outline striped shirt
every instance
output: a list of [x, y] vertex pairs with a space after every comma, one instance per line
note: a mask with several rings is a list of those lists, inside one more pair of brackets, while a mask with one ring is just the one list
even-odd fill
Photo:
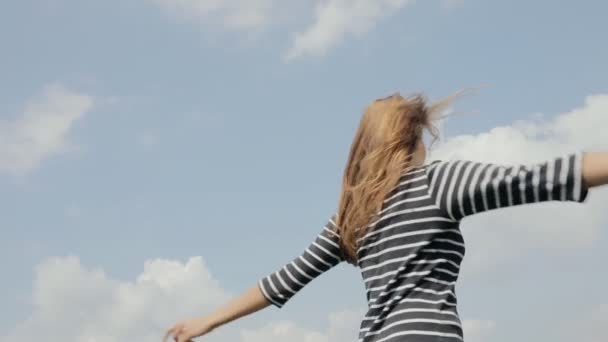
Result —
[[[454, 161], [435, 161], [403, 173], [398, 184], [385, 198], [378, 220], [371, 224], [369, 232], [360, 240], [358, 251], [358, 264], [366, 290], [368, 309], [360, 325], [359, 342], [449, 342], [464, 341], [462, 323], [459, 317], [455, 287], [465, 250], [464, 242], [460, 229], [460, 221], [467, 216], [499, 208], [550, 201], [565, 201], [584, 202], [588, 191], [582, 180], [582, 152], [555, 158], [546, 162], [528, 166], [508, 166], [460, 160]], [[335, 214], [307, 249], [299, 256], [279, 270], [261, 279], [257, 284], [269, 302], [280, 308], [309, 282], [343, 261], [339, 245], [339, 236], [335, 231]]]

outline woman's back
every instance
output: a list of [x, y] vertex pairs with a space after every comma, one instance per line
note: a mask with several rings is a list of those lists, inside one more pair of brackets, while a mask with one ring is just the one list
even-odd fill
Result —
[[436, 164], [412, 170], [403, 176], [395, 190], [388, 194], [379, 220], [362, 241], [358, 252], [359, 264], [366, 289], [368, 304], [368, 311], [361, 324], [360, 337], [367, 341], [388, 341], [400, 335], [403, 341], [407, 335], [420, 335], [449, 337], [458, 339], [463, 335], [456, 307], [456, 298], [454, 290], [460, 264], [464, 255], [464, 243], [456, 222], [446, 217], [435, 201], [429, 188], [430, 184], [429, 172]]
[[[457, 309], [455, 287], [461, 262], [466, 251], [459, 226], [462, 218], [473, 214], [510, 206], [556, 200], [567, 201], [584, 201], [587, 191], [582, 181], [582, 153], [576, 153], [536, 165], [510, 167], [466, 161], [443, 162], [439, 161], [410, 170], [402, 175], [397, 186], [386, 197], [379, 218], [360, 241], [357, 260], [367, 292], [368, 310], [361, 324], [359, 336], [360, 341], [389, 342], [393, 341], [438, 342], [463, 341], [463, 332]], [[279, 308], [309, 282], [342, 261], [338, 237], [333, 217], [305, 252], [280, 270], [260, 280], [259, 286], [266, 298]]]

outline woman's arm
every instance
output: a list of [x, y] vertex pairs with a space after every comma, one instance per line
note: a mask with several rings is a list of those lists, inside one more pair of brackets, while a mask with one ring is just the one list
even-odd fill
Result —
[[178, 342], [185, 342], [197, 337], [204, 335], [221, 326], [232, 321], [260, 310], [270, 305], [270, 303], [262, 293], [258, 285], [250, 288], [240, 295], [218, 309], [212, 314], [180, 322], [176, 324], [167, 331], [163, 340], [164, 342], [170, 335]]
[[299, 256], [279, 270], [259, 280], [256, 286], [252, 287], [239, 296], [209, 315], [179, 322], [169, 329], [166, 334], [164, 340], [171, 336], [178, 342], [185, 342], [208, 333], [220, 326], [244, 316], [260, 310], [272, 304], [280, 308], [307, 284], [311, 281], [340, 263], [342, 261], [339, 244], [339, 236], [335, 231], [334, 215], [304, 252]]
[[607, 154], [576, 152], [531, 165], [504, 165], [458, 160], [439, 162], [432, 164], [428, 172], [430, 179], [430, 193], [439, 207], [443, 209], [448, 217], [457, 220], [472, 215], [501, 208], [550, 201], [564, 201], [585, 202], [589, 187], [608, 182]]
[[583, 179], [586, 185], [590, 187], [594, 187], [608, 184], [608, 152], [586, 152], [583, 157]]
[[256, 285], [251, 287], [241, 295], [221, 307], [214, 313], [210, 317], [214, 327], [218, 327], [234, 320], [258, 311], [269, 306], [270, 302], [263, 295], [258, 285]]

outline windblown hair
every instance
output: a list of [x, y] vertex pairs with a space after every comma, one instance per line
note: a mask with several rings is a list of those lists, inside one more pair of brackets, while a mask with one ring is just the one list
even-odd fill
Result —
[[341, 237], [340, 243], [343, 256], [349, 263], [356, 264], [358, 259], [357, 252], [359, 242], [376, 222], [382, 208], [386, 196], [397, 184], [402, 174], [415, 166], [411, 164], [414, 153], [422, 142], [424, 130], [428, 130], [435, 141], [438, 137], [438, 131], [433, 124], [434, 119], [438, 118], [437, 114], [449, 103], [452, 96], [428, 106], [426, 100], [421, 94], [405, 98], [397, 93], [387, 97], [376, 100], [368, 106], [363, 114], [357, 131], [351, 146], [349, 155], [344, 172], [342, 189], [335, 221], [337, 230]]

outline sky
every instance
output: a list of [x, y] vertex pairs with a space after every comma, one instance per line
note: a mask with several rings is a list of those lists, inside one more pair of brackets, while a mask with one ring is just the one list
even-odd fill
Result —
[[[608, 89], [607, 2], [595, 0], [573, 2], [449, 0], [317, 0], [308, 2], [285, 0], [23, 0], [0, 2], [0, 212], [1, 224], [0, 341], [105, 342], [158, 341], [167, 327], [179, 319], [205, 314], [282, 266], [305, 249], [336, 209], [347, 154], [363, 108], [371, 101], [398, 91], [404, 94], [423, 93], [432, 101], [467, 87], [480, 87], [452, 104], [450, 117], [441, 123], [442, 139], [431, 149], [429, 159], [465, 159], [504, 163], [533, 163], [580, 150], [608, 149]], [[552, 203], [500, 210], [465, 219], [461, 227], [468, 248], [457, 290], [467, 342], [607, 340], [608, 300], [605, 290], [608, 234], [607, 189], [593, 189], [585, 204]], [[280, 310], [272, 307], [214, 331], [204, 341], [353, 342], [367, 303], [358, 269], [342, 264], [311, 283]]]

